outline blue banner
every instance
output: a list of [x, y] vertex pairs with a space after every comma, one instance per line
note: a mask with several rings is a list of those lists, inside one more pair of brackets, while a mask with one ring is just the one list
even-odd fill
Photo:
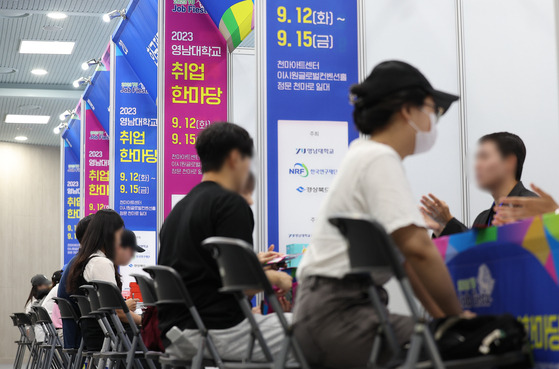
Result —
[[157, 72], [158, 50], [158, 25], [157, 0], [132, 0], [126, 11], [126, 18], [122, 20], [112, 37], [113, 41], [126, 57], [126, 58], [139, 78], [139, 89], [146, 90], [154, 101], [156, 101], [157, 93]]
[[109, 114], [110, 96], [109, 92], [110, 72], [108, 71], [98, 69], [92, 76], [91, 83], [86, 89], [84, 93], [83, 98], [89, 105], [100, 123], [107, 133], [109, 132]]
[[126, 289], [132, 280], [129, 276], [132, 272], [140, 272], [144, 266], [156, 264], [156, 241], [157, 219], [156, 205], [157, 201], [157, 106], [150, 96], [130, 87], [140, 84], [140, 79], [119, 49], [115, 48], [116, 52], [114, 69], [116, 89], [115, 98], [115, 150], [114, 154], [115, 164], [114, 208], [121, 215], [124, 220], [126, 228], [134, 231], [137, 237], [139, 246], [145, 248], [146, 252], [138, 254], [129, 266], [122, 267], [123, 283]]
[[63, 199], [64, 203], [63, 212], [64, 212], [63, 219], [64, 234], [63, 241], [63, 264], [66, 265], [70, 260], [79, 250], [79, 243], [75, 237], [75, 229], [80, 217], [80, 162], [79, 155], [75, 155], [75, 152], [65, 139], [64, 142], [64, 153], [63, 182], [64, 194]]
[[75, 157], [80, 158], [81, 143], [81, 127], [80, 120], [71, 118], [68, 123], [68, 128], [64, 132], [62, 136], [65, 141], [71, 149]]
[[285, 252], [288, 246], [294, 244], [308, 244], [317, 210], [325, 196], [344, 156], [349, 142], [358, 136], [353, 124], [352, 111], [348, 96], [350, 86], [358, 82], [358, 26], [356, 1], [288, 0], [267, 2], [266, 30], [267, 106], [268, 230], [269, 243], [279, 246], [280, 251]]

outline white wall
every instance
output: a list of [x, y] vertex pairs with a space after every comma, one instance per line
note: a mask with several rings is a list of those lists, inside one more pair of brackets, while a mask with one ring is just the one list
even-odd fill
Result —
[[[559, 172], [554, 164], [559, 158], [559, 120], [557, 82], [557, 44], [553, 0], [466, 0], [464, 4], [464, 33], [468, 143], [468, 157], [472, 164], [478, 139], [485, 134], [505, 130], [519, 135], [526, 143], [527, 153], [523, 178], [525, 185], [534, 182], [553, 193], [559, 199]], [[493, 200], [489, 195], [478, 190], [475, 185], [475, 178], [471, 175], [470, 188], [470, 220], [490, 206]]]

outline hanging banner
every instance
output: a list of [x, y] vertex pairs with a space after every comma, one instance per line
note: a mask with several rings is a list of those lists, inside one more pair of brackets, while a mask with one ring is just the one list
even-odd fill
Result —
[[348, 147], [348, 142], [359, 136], [353, 125], [352, 112], [348, 97], [350, 86], [358, 82], [358, 34], [357, 1], [283, 0], [279, 1], [268, 1], [266, 11], [266, 58], [264, 62], [266, 71], [267, 117], [267, 137], [268, 243], [279, 247], [280, 252], [286, 252], [289, 245], [305, 245], [309, 243], [316, 214], [329, 189]]
[[208, 12], [214, 23], [219, 29], [226, 41], [229, 51], [233, 52], [250, 33], [254, 27], [253, 18], [253, 12], [254, 4], [253, 0], [201, 0], [204, 7]]
[[101, 58], [101, 61], [105, 69], [105, 70], [110, 71], [110, 42], [106, 49]]
[[82, 119], [84, 123], [83, 144], [84, 142], [84, 152], [82, 164], [84, 185], [83, 202], [84, 216], [94, 213], [102, 209], [108, 208], [109, 200], [109, 136], [99, 121], [88, 103], [82, 101]]
[[126, 18], [122, 19], [117, 29], [112, 37], [113, 42], [119, 47], [126, 58], [139, 78], [138, 89], [146, 90], [154, 101], [156, 101], [157, 93], [157, 76], [158, 48], [159, 40], [157, 27], [158, 23], [157, 0], [132, 0], [126, 10]]
[[63, 258], [63, 265], [66, 265], [70, 260], [79, 250], [79, 243], [75, 237], [75, 229], [80, 217], [80, 167], [79, 150], [80, 122], [77, 120], [69, 120], [68, 129], [64, 132], [62, 144], [63, 144], [62, 160], [63, 164], [62, 173], [63, 199], [63, 248], [62, 252]]
[[129, 289], [130, 282], [134, 281], [131, 273], [141, 273], [145, 266], [156, 264], [157, 248], [157, 215], [156, 211], [157, 195], [157, 108], [152, 98], [148, 95], [129, 88], [128, 86], [140, 83], [140, 80], [118, 47], [115, 47], [116, 55], [114, 66], [115, 80], [115, 98], [114, 157], [115, 161], [114, 168], [114, 208], [123, 218], [126, 228], [135, 232], [139, 246], [147, 250], [142, 253], [137, 253], [129, 265], [120, 267], [124, 292]]
[[195, 144], [198, 133], [212, 123], [227, 120], [227, 53], [225, 41], [205, 10], [198, 2], [194, 5], [172, 0], [164, 0], [165, 12], [164, 33], [165, 53], [163, 66], [164, 86], [160, 96], [164, 96], [163, 119], [164, 143], [163, 166], [164, 175], [163, 204], [164, 217], [168, 214], [174, 205], [201, 181], [201, 171], [199, 159], [196, 153]]
[[481, 315], [510, 313], [515, 316], [524, 324], [532, 345], [535, 364], [534, 368], [559, 368], [559, 285], [558, 281], [559, 249], [559, 215], [549, 214], [500, 227], [493, 227], [482, 230], [473, 230], [468, 232], [435, 239], [434, 241], [447, 265], [463, 308]]
[[91, 83], [84, 92], [83, 98], [87, 103], [95, 115], [97, 119], [105, 131], [109, 133], [109, 88], [110, 72], [105, 70], [105, 66], [99, 66], [91, 79]]

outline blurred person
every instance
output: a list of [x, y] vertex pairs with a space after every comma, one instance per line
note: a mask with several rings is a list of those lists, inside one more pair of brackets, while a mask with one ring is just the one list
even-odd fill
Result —
[[25, 304], [25, 313], [31, 312], [31, 306], [38, 304], [47, 296], [50, 290], [51, 286], [51, 282], [44, 274], [38, 274], [32, 277], [31, 282], [32, 287], [27, 300]]
[[[197, 139], [196, 148], [200, 160], [203, 175], [201, 183], [194, 187], [181, 201], [176, 204], [167, 217], [160, 232], [160, 251], [158, 264], [173, 267], [180, 275], [193, 300], [204, 323], [210, 331], [220, 356], [225, 360], [241, 361], [246, 354], [246, 339], [251, 333], [250, 326], [233, 295], [219, 293], [222, 284], [217, 264], [210, 252], [201, 246], [202, 241], [213, 236], [229, 237], [243, 240], [252, 245], [254, 224], [253, 214], [247, 202], [240, 194], [247, 182], [253, 150], [253, 141], [245, 129], [230, 123], [214, 123], [201, 132]], [[190, 359], [195, 354], [200, 337], [193, 319], [186, 308], [162, 306], [159, 310], [159, 324], [166, 353], [175, 358]], [[255, 316], [274, 355], [279, 353], [283, 335], [276, 314]], [[292, 278], [285, 273], [267, 269], [266, 274], [272, 284], [276, 285], [282, 294], [290, 290]], [[171, 342], [165, 334], [174, 327], [182, 331], [180, 338]], [[261, 347], [255, 345], [253, 355], [253, 361], [265, 361]], [[271, 256], [264, 253], [260, 260], [261, 264]]]
[[[475, 167], [476, 177], [478, 187], [491, 194], [494, 200], [493, 205], [488, 209], [480, 213], [473, 222], [473, 228], [489, 227], [493, 224], [495, 213], [493, 207], [498, 204], [500, 199], [506, 197], [536, 197], [535, 193], [525, 188], [521, 181], [522, 172], [526, 154], [526, 148], [521, 138], [514, 134], [507, 132], [498, 132], [483, 136], [479, 141]], [[468, 227], [456, 219], [451, 213], [447, 204], [432, 194], [421, 198], [421, 211], [427, 224], [433, 231], [436, 237], [468, 231]]]
[[[462, 314], [462, 310], [449, 273], [438, 251], [428, 234], [425, 223], [415, 201], [401, 161], [407, 157], [429, 151], [436, 141], [438, 119], [458, 97], [434, 89], [421, 72], [409, 64], [398, 61], [387, 61], [376, 66], [364, 82], [351, 88], [354, 110], [353, 117], [358, 130], [370, 138], [360, 138], [352, 142], [318, 214], [310, 245], [304, 253], [297, 272], [298, 281], [297, 302], [294, 307], [295, 333], [311, 366], [335, 368], [365, 367], [380, 325], [377, 313], [367, 297], [368, 281], [346, 275], [350, 272], [347, 242], [337, 228], [329, 223], [329, 218], [339, 214], [365, 214], [381, 224], [393, 239], [402, 256], [403, 262], [416, 296], [431, 315], [435, 318]], [[411, 317], [388, 313], [399, 343], [403, 345], [409, 341], [414, 329], [414, 323]], [[373, 276], [381, 293], [386, 294], [382, 286], [393, 276], [388, 272], [377, 272]]]
[[[124, 228], [124, 222], [118, 213], [110, 209], [98, 210], [90, 222], [82, 239], [81, 246], [69, 270], [66, 289], [69, 295], [84, 295], [79, 287], [93, 280], [105, 281], [113, 284], [122, 290], [122, 283], [115, 260], [120, 246], [122, 233]], [[85, 344], [88, 350], [99, 351], [103, 345], [104, 335], [97, 321], [87, 319], [82, 321], [81, 330]], [[126, 323], [126, 318], [121, 311], [117, 311], [120, 319]]]
[[[77, 323], [72, 320], [66, 319], [62, 321], [64, 345], [65, 348], [79, 348], [82, 338], [80, 329]], [[77, 315], [80, 316], [79, 308], [75, 302], [67, 291], [67, 282], [69, 271], [77, 256], [74, 256], [63, 269], [63, 273], [57, 289], [58, 297], [63, 298], [70, 302], [76, 311]], [[81, 248], [82, 239], [89, 225], [95, 214], [90, 214], [80, 220], [76, 226], [75, 232], [75, 236], [79, 243]]]
[[[41, 302], [40, 306], [44, 307], [49, 314], [54, 325], [61, 340], [63, 339], [63, 333], [62, 329], [63, 325], [58, 306], [55, 302], [54, 298], [58, 296], [58, 285], [61, 279], [63, 270], [58, 270], [53, 273], [51, 280], [51, 287], [49, 292], [46, 296]], [[36, 330], [36, 338], [37, 336], [37, 328]]]
[[250, 206], [254, 205], [253, 195], [255, 188], [255, 177], [253, 173], [249, 171], [249, 174], [245, 184], [240, 194], [246, 200], [249, 205]]
[[495, 205], [493, 209], [496, 213], [494, 223], [496, 225], [502, 225], [537, 216], [549, 213], [559, 213], [559, 205], [550, 195], [534, 184], [531, 184], [531, 188], [540, 197], [504, 197], [499, 200], [499, 205]]

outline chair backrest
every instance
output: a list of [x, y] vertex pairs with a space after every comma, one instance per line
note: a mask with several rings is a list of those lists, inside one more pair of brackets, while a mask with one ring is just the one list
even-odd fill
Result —
[[222, 237], [212, 237], [202, 241], [202, 246], [208, 249], [216, 260], [218, 264], [223, 286], [220, 291], [233, 293], [242, 292], [248, 290], [262, 290], [267, 294], [273, 294], [273, 290], [265, 275], [264, 271], [251, 245], [242, 240]]
[[373, 272], [386, 272], [393, 273], [399, 279], [406, 277], [401, 264], [401, 259], [391, 238], [379, 223], [364, 215], [354, 214], [334, 216], [329, 218], [329, 222], [337, 228], [348, 242], [348, 252], [352, 273], [359, 274], [370, 274]]
[[52, 320], [48, 312], [44, 307], [40, 306], [33, 306], [32, 308], [36, 313], [38, 318], [38, 322], [43, 323], [52, 324]]
[[18, 324], [23, 325], [32, 325], [32, 322], [28, 314], [22, 313], [16, 313], [13, 315], [15, 315], [18, 321]]
[[96, 290], [92, 284], [90, 284], [86, 285], [80, 286], [80, 290], [84, 291], [84, 293], [86, 297], [89, 301], [91, 310], [90, 313], [94, 313], [99, 312], [101, 308], [101, 304]]
[[37, 314], [33, 311], [30, 311], [29, 314], [28, 313], [32, 325], [36, 325], [37, 324], [39, 319], [38, 318]]
[[119, 288], [114, 284], [108, 282], [95, 280], [90, 282], [92, 284], [97, 296], [100, 305], [100, 309], [105, 310], [113, 310], [122, 309], [126, 313], [130, 312], [126, 304]]
[[152, 266], [144, 267], [144, 269], [153, 279], [158, 305], [175, 304], [182, 305], [186, 304], [188, 308], [194, 307], [194, 304], [180, 276], [177, 271], [170, 267], [158, 265], [156, 266]]
[[150, 278], [145, 275], [137, 274], [132, 274], [136, 281], [139, 286], [141, 293], [142, 297], [142, 301], [145, 306], [154, 306], [157, 301], [156, 293], [153, 279]]
[[74, 299], [76, 302], [80, 311], [80, 315], [83, 317], [88, 316], [91, 314], [92, 310], [91, 305], [89, 300], [86, 296], [80, 295], [71, 295], [73, 296], [69, 296]]
[[56, 297], [52, 297], [57, 304], [59, 308], [60, 314], [61, 319], [71, 319], [77, 322], [79, 318], [77, 315], [75, 310], [71, 303], [67, 300], [63, 298]]

